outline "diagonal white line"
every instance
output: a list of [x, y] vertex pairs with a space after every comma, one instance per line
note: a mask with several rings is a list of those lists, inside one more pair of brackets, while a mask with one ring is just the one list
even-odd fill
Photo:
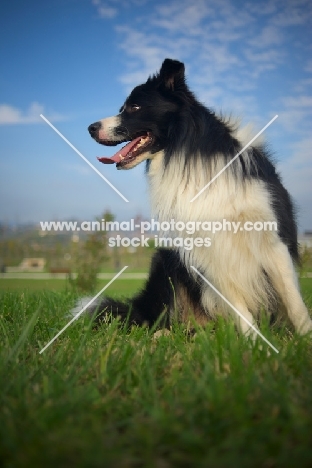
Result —
[[237, 309], [219, 292], [202, 274], [193, 266], [190, 267], [210, 286], [227, 304], [245, 321], [262, 339], [277, 353], [279, 353], [279, 352], [261, 333], [254, 325], [245, 318], [241, 312]]
[[56, 129], [46, 117], [42, 114], [40, 114], [40, 116], [57, 134], [75, 151], [92, 169], [110, 186], [124, 201], [129, 202], [129, 200], [125, 198], [113, 184], [106, 179], [104, 175], [93, 166], [74, 146], [74, 145], [69, 142], [60, 131]]
[[39, 353], [40, 354], [44, 352], [64, 331], [76, 320], [77, 320], [82, 313], [93, 303], [96, 298], [100, 295], [123, 273], [128, 266], [125, 266], [120, 272], [116, 274], [112, 280], [108, 282], [106, 286], [95, 296], [88, 303], [88, 304], [83, 307], [80, 312], [71, 319], [61, 331], [57, 333], [51, 341], [43, 348], [41, 350]]
[[195, 200], [213, 183], [230, 165], [249, 147], [266, 129], [269, 126], [277, 119], [278, 115], [274, 115], [276, 116], [270, 120], [262, 129], [262, 130], [258, 132], [256, 136], [251, 139], [248, 144], [243, 147], [233, 158], [230, 162], [225, 165], [223, 169], [212, 178], [209, 183], [202, 188], [197, 194], [197, 195], [190, 200], [190, 204], [191, 203]]

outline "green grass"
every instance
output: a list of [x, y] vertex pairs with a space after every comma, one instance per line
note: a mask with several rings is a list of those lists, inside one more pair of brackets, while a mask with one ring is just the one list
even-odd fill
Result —
[[66, 287], [67, 281], [65, 280], [52, 279], [46, 280], [21, 279], [20, 279], [0, 279], [0, 291], [22, 291], [26, 290], [33, 291], [46, 290], [63, 291]]
[[[27, 291], [40, 291], [44, 290], [59, 291], [65, 291], [70, 289], [67, 280], [59, 279], [40, 280], [26, 279], [0, 279], [0, 291], [16, 291], [20, 292]], [[109, 288], [110, 295], [131, 295], [136, 290], [140, 288], [144, 282], [144, 280], [132, 280], [116, 279]], [[110, 281], [108, 280], [99, 280], [96, 290], [99, 291]]]
[[[312, 350], [311, 339], [294, 336], [287, 330], [270, 330], [265, 320], [261, 325], [261, 331], [281, 352], [267, 355], [267, 347], [252, 346], [245, 338], [238, 336], [232, 324], [220, 320], [204, 329], [198, 329], [195, 336], [190, 336], [182, 326], [175, 326], [170, 334], [155, 339], [152, 332], [140, 327], [127, 332], [119, 327], [117, 321], [93, 331], [89, 320], [82, 317], [68, 328], [43, 354], [38, 353], [68, 321], [66, 314], [75, 301], [73, 293], [65, 291], [9, 291], [0, 295], [1, 358], [0, 365], [1, 396], [0, 421], [0, 460], [5, 468], [33, 467], [166, 468], [174, 467], [224, 468], [228, 467], [303, 468], [312, 466]], [[312, 304], [312, 279], [302, 282], [305, 298]], [[138, 286], [129, 281], [127, 294]]]

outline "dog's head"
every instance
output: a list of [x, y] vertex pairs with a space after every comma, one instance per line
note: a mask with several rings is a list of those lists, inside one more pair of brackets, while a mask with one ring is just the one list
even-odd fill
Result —
[[117, 169], [130, 169], [145, 160], [150, 159], [159, 151], [165, 148], [175, 127], [177, 111], [182, 108], [186, 100], [191, 94], [186, 87], [184, 73], [184, 64], [175, 60], [165, 59], [159, 73], [149, 78], [146, 83], [138, 86], [133, 90], [116, 116], [103, 119], [92, 124], [88, 128], [90, 134], [98, 143], [109, 146], [114, 146], [124, 142], [129, 142], [111, 158], [100, 158], [104, 163], [117, 162]]

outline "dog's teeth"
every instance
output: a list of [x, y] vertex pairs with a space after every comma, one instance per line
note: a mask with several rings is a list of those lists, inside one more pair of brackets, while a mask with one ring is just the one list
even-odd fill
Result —
[[125, 159], [121, 154], [119, 154], [121, 161]]

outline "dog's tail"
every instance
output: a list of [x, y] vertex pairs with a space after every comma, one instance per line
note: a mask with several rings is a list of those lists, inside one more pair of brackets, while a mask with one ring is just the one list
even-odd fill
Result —
[[[122, 323], [129, 326], [134, 325], [141, 326], [145, 325], [149, 327], [153, 325], [155, 321], [148, 312], [139, 307], [137, 303], [138, 299], [142, 294], [141, 292], [140, 295], [128, 300], [116, 300], [112, 298], [103, 296], [93, 301], [91, 297], [84, 297], [80, 299], [76, 305], [70, 312], [71, 316], [76, 316], [80, 315], [82, 310], [86, 309], [82, 312], [89, 315], [93, 320], [95, 326], [107, 323], [112, 318], [119, 318]], [[88, 305], [92, 300], [92, 304]]]
[[[95, 324], [106, 322], [112, 317], [119, 317], [121, 321], [129, 326], [134, 325], [151, 327], [156, 324], [161, 327], [169, 327], [172, 314], [176, 313], [177, 309], [193, 309], [197, 307], [200, 302], [200, 287], [191, 277], [182, 263], [177, 252], [165, 249], [159, 249], [155, 254], [152, 261], [149, 277], [143, 289], [131, 299], [122, 301], [107, 297], [98, 298], [88, 307], [86, 307], [92, 299], [90, 298], [83, 298], [77, 306], [71, 311], [71, 315], [78, 315], [85, 306], [86, 308], [85, 312], [93, 317]], [[183, 303], [179, 304], [178, 293], [181, 290], [188, 292], [183, 295]]]

